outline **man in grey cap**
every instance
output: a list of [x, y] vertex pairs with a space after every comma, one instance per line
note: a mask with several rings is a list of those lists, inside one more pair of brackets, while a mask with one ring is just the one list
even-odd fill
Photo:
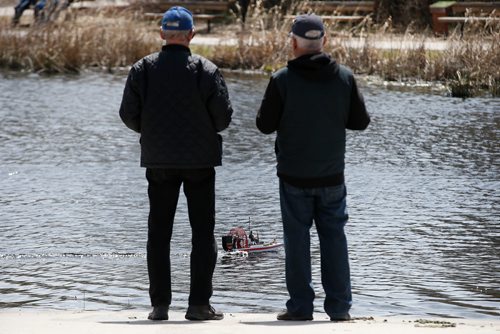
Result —
[[286, 67], [273, 74], [267, 88], [256, 119], [257, 129], [266, 134], [277, 132], [275, 147], [280, 190], [280, 199], [285, 245], [286, 284], [290, 297], [286, 304], [286, 310], [278, 315], [278, 320], [313, 320], [313, 303], [315, 295], [312, 285], [310, 243], [310, 229], [314, 220], [319, 237], [321, 260], [321, 279], [325, 294], [324, 309], [332, 321], [350, 320], [349, 311], [352, 303], [348, 251], [344, 227], [348, 219], [344, 178], [344, 161], [346, 141], [346, 129], [363, 130], [368, 126], [370, 119], [365, 107], [364, 101], [351, 71], [338, 63], [322, 51], [327, 39], [322, 21], [317, 15], [300, 15], [294, 20], [290, 36], [294, 59], [289, 61]]
[[152, 320], [168, 320], [168, 310], [172, 300], [170, 257], [170, 242], [181, 184], [187, 200], [189, 219], [192, 231], [191, 276], [188, 311], [185, 316], [187, 320], [221, 320], [224, 316], [208, 303], [212, 295], [212, 280], [217, 257], [217, 246], [214, 236], [215, 214], [215, 166], [221, 165], [222, 147], [222, 137], [217, 133], [228, 127], [233, 113], [224, 79], [215, 65], [199, 55], [191, 54], [189, 44], [194, 35], [193, 17], [189, 11], [182, 7], [172, 7], [163, 16], [160, 34], [166, 42], [161, 51], [144, 57], [132, 66], [128, 76], [120, 109], [120, 116], [125, 125], [140, 134], [141, 156], [141, 166], [146, 168], [150, 209], [148, 223], [147, 261], [150, 286], [149, 293], [153, 309], [148, 318]]

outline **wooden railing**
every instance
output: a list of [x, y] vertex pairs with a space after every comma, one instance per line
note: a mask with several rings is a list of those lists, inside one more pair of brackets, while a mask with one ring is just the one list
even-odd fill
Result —
[[332, 15], [333, 13], [341, 15], [348, 14], [369, 14], [375, 11], [375, 1], [307, 1], [302, 5], [297, 6], [297, 9], [302, 11], [306, 10], [310, 10], [316, 14]]
[[203, 0], [198, 1], [188, 0], [164, 0], [162, 1], [158, 1], [141, 3], [141, 8], [147, 18], [148, 17], [160, 20], [166, 10], [174, 6], [181, 6], [186, 8], [192, 12], [195, 22], [204, 21], [207, 25], [207, 32], [211, 32], [212, 24], [214, 21], [223, 19], [228, 13], [230, 8], [236, 0], [205, 1]]
[[432, 23], [434, 34], [448, 34], [448, 25], [451, 23], [458, 23], [463, 24], [468, 22], [489, 21], [500, 21], [500, 1], [483, 2], [473, 1], [465, 1], [461, 2], [455, 1], [438, 1], [430, 5], [430, 10], [432, 17]]
[[164, 12], [171, 7], [176, 6], [181, 6], [186, 8], [192, 12], [197, 14], [199, 13], [206, 14], [211, 13], [222, 14], [226, 14], [229, 10], [236, 0], [231, 0], [207, 1], [201, 0], [197, 1], [189, 0], [164, 0], [162, 1], [152, 1], [144, 2], [140, 3], [140, 7], [146, 12]]
[[313, 13], [320, 16], [324, 21], [349, 22], [359, 22], [366, 18], [366, 16], [372, 14], [375, 10], [375, 1], [307, 1], [297, 6], [294, 11], [296, 15], [287, 15], [286, 19], [293, 19], [297, 14], [308, 13]]

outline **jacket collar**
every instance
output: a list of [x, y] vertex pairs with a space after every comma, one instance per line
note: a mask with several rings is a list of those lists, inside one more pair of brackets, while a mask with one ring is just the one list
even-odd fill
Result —
[[191, 53], [190, 49], [187, 47], [182, 45], [176, 44], [170, 44], [162, 46], [162, 51], [167, 52], [186, 52]]
[[301, 56], [289, 61], [288, 66], [289, 69], [308, 79], [317, 80], [328, 80], [336, 76], [339, 69], [338, 65], [334, 59], [328, 54], [321, 52]]

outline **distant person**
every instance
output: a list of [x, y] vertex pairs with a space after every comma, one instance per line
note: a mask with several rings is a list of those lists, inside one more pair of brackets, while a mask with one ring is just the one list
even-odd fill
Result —
[[281, 211], [283, 220], [286, 270], [286, 283], [290, 298], [286, 304], [286, 310], [277, 316], [277, 320], [312, 320], [315, 293], [312, 287], [310, 243], [310, 229], [315, 221], [320, 243], [322, 284], [326, 295], [324, 309], [332, 321], [350, 320], [349, 312], [352, 302], [348, 250], [344, 227], [348, 220], [346, 204], [346, 188], [344, 182], [344, 159], [346, 143], [346, 129], [363, 130], [369, 125], [370, 118], [366, 110], [364, 101], [351, 71], [322, 51], [327, 39], [322, 21], [317, 15], [299, 15], [293, 22], [290, 41], [294, 56], [285, 67], [273, 74], [268, 85], [256, 119], [257, 129], [266, 134], [277, 132], [275, 147], [277, 159], [277, 173], [279, 178]]
[[249, 239], [250, 239], [252, 244], [258, 244], [259, 242], [259, 237], [257, 232], [257, 235], [254, 235], [252, 230], [249, 235]]
[[24, 11], [30, 7], [34, 7], [34, 14], [35, 22], [45, 21], [49, 21], [56, 18], [61, 10], [67, 9], [74, 0], [65, 0], [60, 4], [59, 0], [20, 0], [19, 4], [14, 8], [15, 12], [12, 21], [12, 23], [14, 26], [18, 24], [22, 15]]
[[256, 239], [255, 238], [253, 234], [253, 231], [250, 231], [249, 238], [252, 244], [255, 244]]
[[212, 307], [209, 302], [213, 292], [212, 279], [217, 257], [217, 246], [214, 236], [215, 214], [215, 166], [221, 165], [222, 147], [222, 137], [217, 133], [228, 127], [233, 112], [224, 78], [214, 64], [201, 56], [191, 53], [189, 45], [195, 33], [192, 14], [184, 7], [172, 7], [163, 14], [160, 35], [166, 43], [159, 52], [146, 56], [133, 65], [128, 76], [120, 109], [121, 118], [127, 127], [141, 134], [141, 166], [146, 168], [150, 206], [148, 225], [147, 259], [150, 287], [149, 292], [153, 309], [148, 318], [152, 320], [168, 320], [168, 312], [172, 297], [171, 284], [170, 243], [181, 184], [187, 200], [189, 219], [192, 231], [191, 273], [189, 304], [185, 318], [189, 320], [222, 320], [224, 315]]
[[12, 24], [15, 25], [19, 24], [20, 19], [23, 14], [25, 10], [31, 7], [34, 7], [34, 14], [35, 20], [37, 20], [46, 3], [46, 0], [20, 0], [20, 2], [14, 8], [14, 12], [15, 10], [14, 16], [12, 20]]

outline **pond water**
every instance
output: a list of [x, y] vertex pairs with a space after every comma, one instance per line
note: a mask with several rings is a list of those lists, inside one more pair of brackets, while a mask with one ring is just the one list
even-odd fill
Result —
[[[362, 87], [373, 122], [366, 132], [348, 134], [346, 174], [350, 220], [347, 229], [350, 252], [354, 304], [352, 311], [353, 316], [379, 316], [402, 315], [486, 318], [500, 316], [500, 162], [499, 158], [500, 100], [491, 98], [455, 99], [431, 92], [401, 91], [361, 82]], [[59, 309], [114, 310], [149, 307], [147, 270], [145, 256], [148, 204], [144, 171], [139, 165], [138, 136], [121, 124], [117, 113], [127, 73], [45, 77], [34, 74], [1, 73], [0, 83], [0, 308], [18, 307]], [[262, 239], [282, 238], [273, 146], [274, 136], [263, 136], [255, 129], [255, 115], [267, 83], [267, 77], [226, 73], [226, 77], [235, 111], [233, 123], [224, 133], [225, 151], [223, 166], [217, 169], [217, 241], [233, 226], [247, 227], [249, 220]], [[213, 304], [224, 312], [276, 312], [282, 310], [287, 299], [284, 277], [284, 251], [243, 258], [226, 259], [219, 256], [215, 273]], [[185, 201], [181, 196], [175, 223], [172, 247], [173, 284], [173, 309], [186, 309], [189, 277], [190, 234]], [[313, 278], [317, 294], [316, 311], [323, 313], [317, 236], [313, 230]]]

